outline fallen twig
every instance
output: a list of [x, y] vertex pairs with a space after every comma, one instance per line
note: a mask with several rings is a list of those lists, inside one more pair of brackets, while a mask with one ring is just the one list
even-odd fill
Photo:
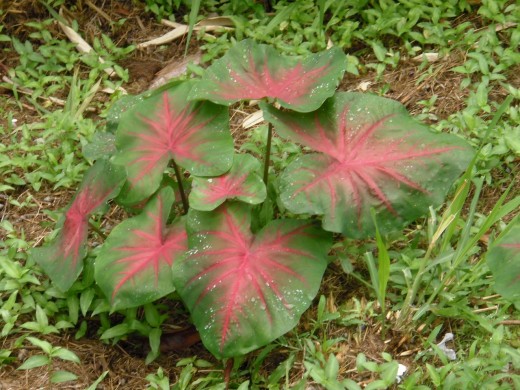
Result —
[[156, 76], [150, 84], [149, 89], [154, 89], [159, 87], [165, 84], [172, 79], [180, 76], [186, 74], [189, 64], [200, 64], [201, 54], [202, 53], [198, 52], [196, 54], [187, 56], [183, 59], [179, 60], [174, 60], [164, 67], [161, 71], [157, 72]]
[[[136, 47], [140, 49], [150, 46], [158, 46], [175, 40], [187, 34], [190, 26], [182, 24], [165, 20], [161, 20], [161, 23], [170, 27], [173, 27], [174, 29], [161, 36], [139, 44]], [[224, 30], [231, 30], [232, 28], [227, 25], [222, 19], [225, 18], [214, 18], [214, 24], [212, 24], [212, 17], [207, 19], [203, 20], [194, 26], [193, 30], [198, 31], [203, 30], [207, 31]]]
[[479, 313], [491, 311], [496, 311], [498, 309], [498, 305], [494, 305], [494, 306], [478, 309], [473, 310], [473, 313]]
[[101, 16], [107, 21], [111, 24], [113, 24], [114, 23], [108, 14], [94, 4], [89, 0], [85, 0], [85, 3], [96, 12]]
[[142, 43], [137, 45], [137, 48], [140, 49], [145, 48], [149, 46], [156, 46], [164, 44], [172, 41], [186, 34], [188, 30], [188, 26], [181, 26], [183, 27], [178, 27], [159, 37]]
[[[3, 76], [2, 79], [5, 83], [12, 85], [18, 91], [26, 95], [34, 95], [34, 91], [28, 88], [24, 87], [21, 86], [6, 76]], [[64, 100], [54, 97], [37, 96], [41, 99], [61, 106], [65, 106], [66, 102]]]
[[244, 119], [242, 123], [242, 128], [247, 129], [256, 125], [264, 121], [262, 109], [257, 111], [249, 115]]
[[412, 58], [412, 61], [417, 62], [421, 62], [425, 60], [428, 62], [436, 62], [440, 59], [439, 57], [439, 53], [433, 52], [426, 52], [421, 54], [420, 54]]
[[504, 320], [499, 322], [500, 325], [520, 325], [520, 320]]
[[[2, 81], [13, 86], [19, 92], [25, 95], [34, 96], [34, 91], [28, 88], [21, 86], [6, 76], [2, 76]], [[62, 107], [66, 105], [66, 101], [62, 99], [50, 96], [51, 97], [41, 96], [41, 95], [36, 98], [49, 102], [53, 103]], [[91, 112], [97, 111], [94, 107], [86, 107], [84, 110]]]

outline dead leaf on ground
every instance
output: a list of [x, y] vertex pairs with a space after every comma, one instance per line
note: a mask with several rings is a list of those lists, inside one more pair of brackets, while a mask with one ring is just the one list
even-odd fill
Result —
[[201, 53], [197, 52], [196, 54], [190, 55], [181, 60], [175, 59], [168, 63], [163, 69], [158, 72], [155, 77], [150, 84], [149, 89], [154, 89], [159, 87], [167, 83], [168, 81], [186, 74], [189, 64], [194, 64], [198, 65], [201, 60]]

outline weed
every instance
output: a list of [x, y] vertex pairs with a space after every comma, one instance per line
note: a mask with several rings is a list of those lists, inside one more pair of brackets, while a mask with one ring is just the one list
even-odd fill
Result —
[[71, 372], [64, 370], [53, 370], [53, 360], [58, 359], [74, 362], [79, 364], [80, 361], [76, 354], [66, 348], [60, 347], [53, 347], [49, 342], [33, 337], [29, 337], [25, 338], [32, 344], [42, 350], [43, 354], [38, 354], [30, 356], [18, 369], [21, 370], [27, 370], [38, 367], [47, 366], [50, 374], [49, 381], [52, 384], [76, 380], [77, 376]]

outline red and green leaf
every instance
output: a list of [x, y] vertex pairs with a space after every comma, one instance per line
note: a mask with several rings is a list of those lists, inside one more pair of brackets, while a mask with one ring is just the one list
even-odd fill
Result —
[[506, 299], [515, 303], [516, 306], [520, 308], [520, 219], [517, 218], [512, 227], [503, 237], [495, 242], [486, 257], [488, 265], [495, 279], [495, 290]]
[[215, 62], [208, 68], [200, 81], [195, 84], [189, 96], [189, 100], [210, 100], [217, 103], [229, 105], [240, 100], [269, 98], [277, 100], [281, 106], [300, 112], [309, 112], [319, 108], [325, 100], [333, 95], [343, 76], [346, 65], [346, 58], [344, 53], [338, 48], [300, 58], [283, 56], [270, 46], [258, 44], [251, 40], [244, 40], [232, 47], [225, 56]]
[[229, 172], [218, 177], [210, 178], [200, 178], [194, 177], [192, 190], [189, 197], [190, 206], [196, 210], [207, 211], [213, 210], [229, 199], [235, 199], [252, 204], [257, 204], [263, 202], [266, 197], [266, 189], [262, 179], [258, 173], [261, 168], [261, 164], [257, 159], [250, 155], [243, 155], [235, 155], [233, 164]]
[[254, 236], [250, 231], [251, 207], [243, 203], [233, 202], [223, 205], [211, 213], [190, 210], [187, 226], [189, 238], [189, 249], [188, 256], [174, 265], [174, 281], [178, 292], [190, 311], [195, 325], [200, 333], [203, 344], [218, 358], [241, 355], [268, 343], [292, 329], [317, 293], [327, 262], [326, 257], [331, 245], [331, 235], [314, 227], [308, 221], [294, 220], [277, 220], [270, 223]]
[[472, 149], [461, 139], [453, 135], [433, 133], [426, 127], [413, 120], [401, 104], [389, 99], [357, 93], [340, 93], [328, 100], [317, 112], [305, 114], [284, 112], [262, 103], [265, 118], [274, 124], [277, 133], [309, 147], [318, 153], [304, 155], [290, 164], [281, 176], [280, 187], [282, 203], [292, 212], [323, 215], [323, 229], [357, 238], [373, 235], [374, 230], [370, 209], [375, 208], [381, 231], [389, 231], [413, 220], [425, 213], [429, 207], [441, 204], [446, 193], [454, 181], [467, 167], [473, 155]]
[[95, 280], [110, 301], [113, 309], [121, 309], [141, 305], [155, 300], [173, 291], [174, 287], [171, 274], [171, 268], [173, 263], [185, 254], [187, 247], [187, 238], [183, 219], [179, 219], [170, 226], [165, 226], [174, 200], [173, 189], [165, 188], [151, 201], [140, 215], [125, 221], [112, 230], [97, 257], [95, 265]]
[[60, 290], [66, 291], [70, 288], [81, 272], [83, 267], [83, 259], [86, 253], [86, 244], [88, 232], [88, 223], [90, 215], [105, 205], [106, 201], [117, 195], [124, 179], [124, 172], [117, 167], [112, 166], [107, 160], [99, 160], [86, 172], [81, 185], [72, 202], [68, 208], [61, 223], [61, 229], [57, 236], [49, 246], [33, 249], [32, 256], [48, 275]]
[[176, 85], [163, 93], [153, 95], [124, 113], [119, 124], [116, 139], [116, 144], [118, 151], [115, 162], [126, 167], [129, 185], [129, 193], [125, 198], [127, 203], [139, 201], [154, 193], [158, 188], [165, 170], [172, 159], [181, 167], [198, 176], [216, 176], [224, 173], [231, 167], [233, 156], [233, 141], [229, 131], [228, 110], [224, 107], [208, 102], [189, 102], [185, 99], [192, 85], [191, 81]]

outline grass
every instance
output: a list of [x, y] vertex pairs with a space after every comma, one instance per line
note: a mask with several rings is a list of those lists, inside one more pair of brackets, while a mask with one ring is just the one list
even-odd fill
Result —
[[[332, 389], [433, 388], [504, 389], [520, 387], [519, 310], [493, 291], [494, 281], [485, 260], [486, 249], [516, 216], [520, 205], [520, 109], [520, 57], [518, 53], [520, 9], [513, 1], [489, 0], [478, 2], [426, 2], [410, 0], [397, 6], [392, 2], [345, 2], [304, 0], [297, 2], [276, 1], [272, 16], [252, 2], [202, 2], [199, 18], [210, 12], [233, 16], [237, 28], [211, 35], [200, 33], [194, 47], [200, 47], [206, 63], [220, 56], [236, 40], [249, 37], [274, 45], [284, 53], [296, 54], [325, 49], [329, 41], [342, 47], [348, 55], [349, 68], [341, 89], [362, 90], [398, 99], [435, 131], [451, 132], [469, 140], [479, 152], [473, 166], [450, 193], [446, 204], [402, 231], [371, 241], [337, 240], [319, 297], [296, 329], [260, 350], [230, 363], [230, 388], [306, 388], [311, 385]], [[0, 385], [58, 388], [63, 380], [86, 388], [98, 382], [112, 389], [124, 384], [133, 388], [176, 389], [224, 388], [225, 362], [216, 361], [200, 345], [170, 352], [170, 358], [159, 356], [159, 336], [190, 326], [188, 317], [173, 296], [140, 308], [113, 313], [93, 280], [89, 259], [83, 275], [66, 295], [55, 289], [39, 268], [26, 259], [29, 249], [40, 244], [72, 195], [89, 163], [89, 144], [102, 131], [110, 106], [122, 96], [101, 91], [106, 88], [143, 91], [146, 87], [120, 64], [144, 64], [152, 60], [164, 63], [184, 46], [160, 47], [155, 51], [135, 52], [133, 44], [159, 34], [154, 16], [135, 10], [103, 9], [114, 21], [110, 25], [92, 8], [83, 13], [71, 6], [77, 31], [86, 37], [105, 35], [91, 44], [107, 62], [102, 66], [93, 55], [81, 55], [61, 32], [45, 6], [21, 15], [8, 7], [0, 12], [3, 76], [0, 98], [0, 331]], [[251, 108], [237, 106], [233, 108], [235, 136], [244, 149], [263, 155], [266, 126], [257, 127], [248, 137], [239, 126]], [[272, 158], [276, 170], [305, 150], [289, 147], [275, 137]], [[447, 332], [456, 337], [447, 347], [456, 351], [456, 360], [450, 360], [438, 344]], [[113, 210], [104, 231], [118, 223], [122, 210]], [[144, 27], [134, 41], [129, 35], [139, 19]], [[396, 379], [400, 363], [408, 368], [399, 384]], [[111, 79], [102, 69], [111, 65], [118, 73]], [[427, 61], [425, 53], [433, 53], [434, 62]], [[170, 3], [156, 2], [163, 10]]]

